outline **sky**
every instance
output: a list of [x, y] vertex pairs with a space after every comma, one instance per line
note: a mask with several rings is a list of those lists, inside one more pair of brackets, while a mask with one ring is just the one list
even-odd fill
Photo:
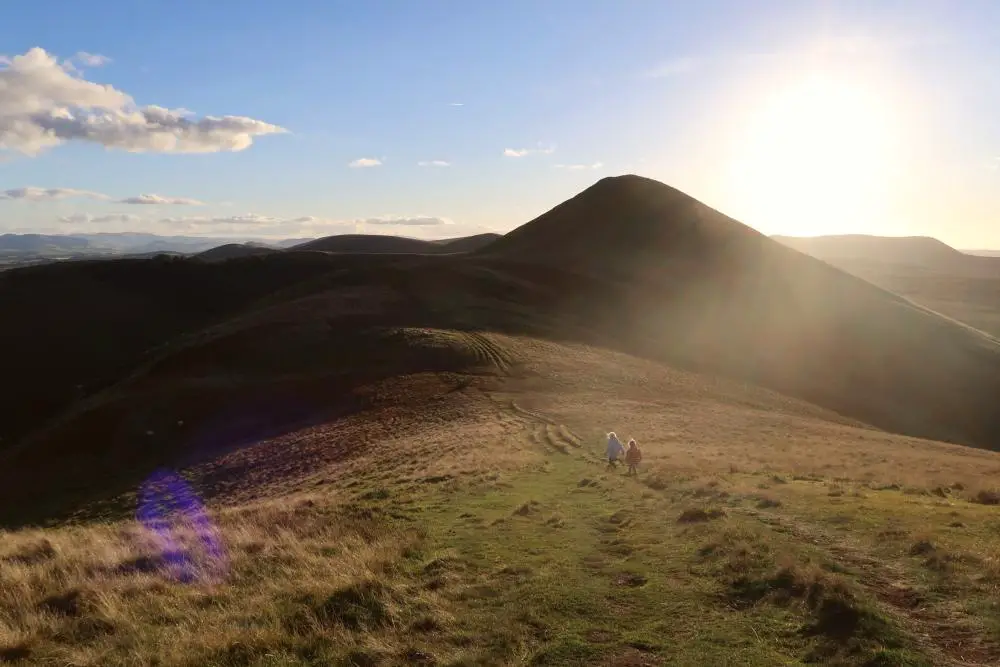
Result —
[[362, 232], [437, 238], [514, 229], [606, 176], [635, 173], [662, 181], [767, 234], [809, 235], [851, 233], [933, 236], [961, 248], [1000, 248], [1000, 39], [1000, 4], [990, 0], [824, 1], [510, 0], [500, 3], [443, 1], [235, 0], [105, 0], [99, 3], [16, 3], [0, 22], [0, 232], [59, 233], [138, 231], [168, 234], [271, 238]]

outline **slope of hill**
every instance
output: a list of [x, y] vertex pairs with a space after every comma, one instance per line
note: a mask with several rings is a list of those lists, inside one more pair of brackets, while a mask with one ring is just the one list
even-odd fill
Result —
[[1000, 258], [957, 252], [935, 240], [868, 237], [845, 237], [845, 242], [839, 241], [840, 236], [822, 239], [780, 238], [783, 242], [870, 282], [996, 337], [1000, 337], [1000, 265]]

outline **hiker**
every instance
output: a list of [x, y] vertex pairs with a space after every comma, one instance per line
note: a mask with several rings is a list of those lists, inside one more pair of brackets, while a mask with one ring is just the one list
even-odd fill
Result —
[[637, 465], [641, 462], [642, 458], [641, 452], [638, 447], [635, 439], [630, 439], [628, 443], [628, 448], [625, 454], [625, 461], [628, 465], [628, 474], [633, 475], [637, 474]]
[[608, 464], [609, 468], [614, 468], [620, 456], [625, 453], [624, 447], [614, 432], [610, 432], [607, 436], [608, 440], [606, 453], [608, 458]]

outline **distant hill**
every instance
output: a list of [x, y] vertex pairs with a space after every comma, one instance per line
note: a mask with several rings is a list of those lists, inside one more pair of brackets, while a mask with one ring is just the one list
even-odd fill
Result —
[[397, 236], [366, 234], [350, 234], [329, 236], [294, 246], [294, 250], [303, 250], [348, 253], [434, 254], [473, 251], [484, 247], [500, 236], [489, 233], [465, 237], [430, 241]]
[[[450, 252], [447, 244], [380, 237], [335, 237], [287, 251], [214, 263], [189, 258], [65, 263], [0, 272], [0, 350], [0, 375], [17, 390], [5, 398], [0, 466], [0, 509], [44, 511], [47, 505], [110, 491], [162, 466], [200, 459], [317, 415], [345, 415], [391, 400], [372, 383], [416, 373], [489, 373], [534, 382], [542, 378], [519, 370], [516, 346], [547, 339], [625, 353], [713, 377], [726, 377], [775, 391], [889, 431], [1000, 450], [1000, 416], [994, 408], [1000, 389], [1000, 342], [768, 238], [675, 189], [639, 176], [606, 178], [521, 227], [470, 252]], [[519, 342], [508, 351], [496, 349], [481, 332], [500, 332]]]
[[252, 243], [238, 244], [234, 243], [215, 247], [197, 254], [195, 258], [205, 261], [224, 261], [232, 258], [258, 256], [279, 252], [279, 250]]
[[254, 243], [258, 245], [277, 248], [289, 247], [303, 243], [309, 239], [290, 239], [267, 241], [249, 238], [240, 239], [190, 236], [161, 236], [156, 234], [125, 232], [66, 235], [50, 234], [0, 234], [0, 254], [17, 252], [42, 257], [71, 254], [75, 256], [134, 255], [147, 255], [161, 253], [193, 254], [206, 251], [224, 244], [241, 243]]
[[988, 251], [958, 251], [934, 239], [915, 237], [835, 236], [813, 238], [773, 237], [785, 244], [922, 305], [995, 336], [1000, 336], [1000, 257]]
[[74, 252], [87, 250], [93, 247], [88, 239], [78, 236], [66, 236], [31, 234], [1, 234], [0, 239], [0, 252], [18, 252], [38, 254], [43, 253], [55, 253]]
[[472, 252], [478, 250], [487, 246], [501, 237], [501, 235], [496, 233], [484, 233], [478, 235], [433, 241], [432, 243], [445, 247], [448, 252]]
[[844, 260], [867, 260], [887, 263], [917, 265], [927, 267], [943, 266], [950, 267], [963, 260], [967, 255], [936, 239], [929, 237], [890, 237], [867, 235], [833, 235], [829, 236], [806, 237], [772, 236], [776, 241], [812, 256], [829, 261]]

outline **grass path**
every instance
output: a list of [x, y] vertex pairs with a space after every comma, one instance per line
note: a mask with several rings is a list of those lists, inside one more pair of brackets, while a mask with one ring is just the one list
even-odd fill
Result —
[[[921, 656], [920, 643], [860, 591], [849, 587], [834, 572], [822, 571], [822, 550], [761, 523], [751, 514], [716, 509], [711, 498], [694, 503], [651, 488], [619, 471], [608, 472], [599, 455], [562, 424], [513, 403], [513, 413], [526, 420], [526, 437], [548, 453], [544, 463], [529, 471], [415, 503], [413, 510], [428, 532], [428, 542], [410, 572], [444, 597], [455, 623], [445, 644], [463, 646], [446, 664], [713, 665], [794, 665], [819, 660], [828, 664], [889, 665], [931, 665]], [[430, 638], [426, 653], [441, 652], [441, 638]], [[770, 585], [750, 603], [745, 589]], [[780, 562], [782, 553], [796, 553], [800, 563]]]

